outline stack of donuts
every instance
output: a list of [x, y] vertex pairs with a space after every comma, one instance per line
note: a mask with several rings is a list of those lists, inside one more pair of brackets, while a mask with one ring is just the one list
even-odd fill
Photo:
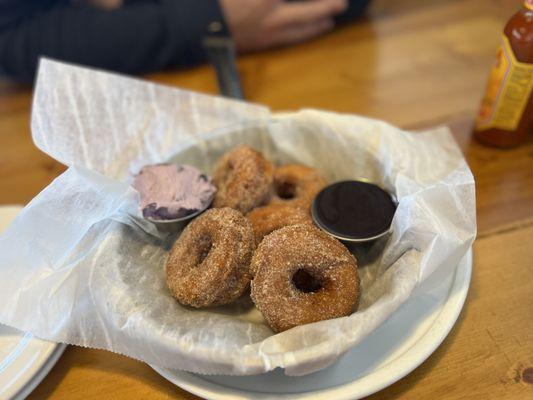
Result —
[[357, 306], [359, 298], [359, 282], [356, 259], [342, 243], [315, 227], [311, 219], [310, 208], [314, 197], [327, 183], [318, 170], [302, 165], [292, 164], [275, 167], [259, 152], [247, 145], [241, 145], [226, 153], [215, 166], [212, 179], [217, 188], [212, 207], [190, 223], [184, 230], [173, 246], [166, 264], [166, 278], [171, 294], [182, 304], [197, 308], [211, 307], [229, 304], [251, 289], [250, 295], [254, 303], [274, 331], [279, 332], [304, 324], [350, 315]]

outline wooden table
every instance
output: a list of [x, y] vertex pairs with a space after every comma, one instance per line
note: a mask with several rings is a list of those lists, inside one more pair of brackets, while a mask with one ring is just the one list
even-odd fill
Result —
[[[276, 110], [290, 110], [308, 107], [362, 114], [387, 120], [403, 127], [415, 128], [450, 122], [476, 178], [479, 235], [474, 247], [475, 260], [472, 283], [464, 311], [449, 336], [430, 358], [404, 379], [374, 395], [370, 399], [413, 399], [422, 398], [463, 399], [533, 399], [533, 250], [533, 139], [517, 149], [503, 151], [484, 147], [470, 139], [471, 121], [479, 102], [504, 22], [519, 6], [520, 0], [404, 0], [390, 1], [374, 1], [367, 19], [305, 45], [242, 57], [239, 63], [248, 100], [265, 104]], [[144, 363], [104, 351], [69, 347], [52, 371], [31, 395], [31, 399], [169, 398], [188, 399], [197, 398], [168, 383]], [[32, 144], [29, 132], [31, 90], [2, 82], [0, 93], [0, 203], [26, 203], [65, 168], [39, 152]], [[210, 93], [217, 91], [212, 71], [206, 66], [188, 71], [157, 74], [149, 78], [155, 81]]]

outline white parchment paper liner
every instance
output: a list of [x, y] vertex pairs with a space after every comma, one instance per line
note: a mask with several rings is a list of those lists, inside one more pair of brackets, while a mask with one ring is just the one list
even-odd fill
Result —
[[[414, 134], [368, 118], [309, 110], [273, 116], [265, 107], [181, 90], [43, 59], [39, 72], [32, 111], [32, 132], [35, 145], [70, 168], [28, 204], [0, 239], [0, 322], [53, 341], [110, 350], [161, 366], [209, 374], [257, 374], [282, 366], [287, 374], [302, 375], [324, 368], [365, 337], [396, 310], [422, 280], [451, 272], [470, 246], [476, 233], [474, 179], [453, 139], [445, 128]], [[400, 202], [393, 222], [394, 230], [380, 260], [361, 268], [362, 296], [359, 310], [350, 316], [303, 326], [274, 335], [246, 295], [235, 305], [208, 310], [192, 310], [181, 306], [170, 297], [164, 281], [164, 263], [169, 242], [152, 228], [131, 217], [137, 210], [138, 194], [129, 186], [130, 176], [146, 164], [174, 160], [195, 165], [208, 173], [221, 153], [239, 143], [250, 143], [278, 163], [297, 161], [320, 168], [331, 181], [363, 176], [394, 192]]]

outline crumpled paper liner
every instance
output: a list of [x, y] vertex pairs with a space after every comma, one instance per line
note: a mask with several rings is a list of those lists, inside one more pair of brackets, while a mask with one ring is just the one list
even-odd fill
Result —
[[[408, 133], [378, 120], [311, 110], [276, 115], [261, 106], [179, 90], [93, 70], [43, 59], [39, 72], [32, 111], [32, 132], [35, 145], [70, 168], [28, 204], [0, 239], [0, 322], [53, 341], [109, 350], [163, 367], [207, 374], [258, 374], [281, 366], [288, 375], [303, 375], [326, 367], [370, 333], [396, 310], [425, 278], [452, 272], [473, 241], [476, 233], [474, 182], [471, 172], [446, 128], [420, 133]], [[129, 186], [131, 176], [146, 164], [169, 161], [193, 164], [208, 173], [222, 153], [240, 143], [250, 143], [275, 163], [299, 162], [319, 168], [332, 181], [357, 177], [367, 178], [395, 193], [399, 203], [393, 223], [393, 230], [380, 259], [359, 269], [362, 285], [360, 308], [350, 316], [297, 327], [274, 335], [246, 295], [233, 305], [198, 311], [179, 305], [170, 295], [164, 280], [164, 263], [171, 240], [140, 219], [137, 192]]]

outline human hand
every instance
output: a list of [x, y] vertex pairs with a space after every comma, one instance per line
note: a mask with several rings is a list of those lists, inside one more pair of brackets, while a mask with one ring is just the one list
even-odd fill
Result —
[[333, 17], [346, 9], [348, 5], [348, 0], [301, 0], [288, 2], [283, 0], [219, 0], [226, 20], [236, 45], [238, 51], [251, 51], [298, 43], [320, 35], [332, 29], [334, 25]]

